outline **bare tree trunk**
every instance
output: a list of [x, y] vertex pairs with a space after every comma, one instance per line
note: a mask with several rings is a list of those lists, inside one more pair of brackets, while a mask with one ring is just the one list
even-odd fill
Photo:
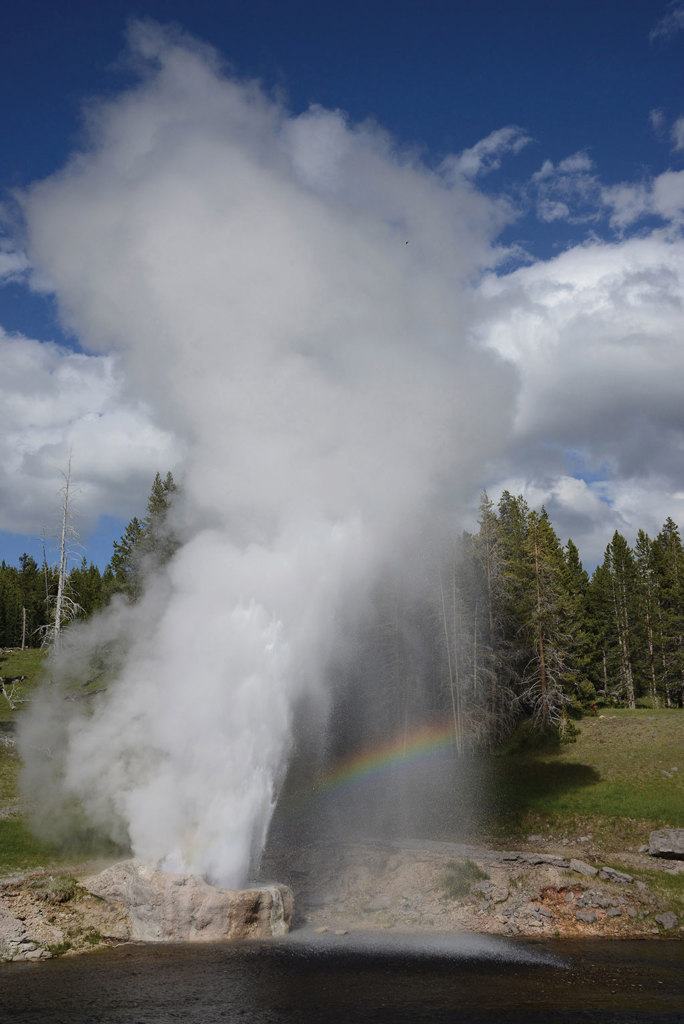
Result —
[[451, 643], [449, 634], [448, 623], [444, 585], [442, 577], [440, 572], [440, 583], [442, 607], [444, 632], [446, 648], [450, 696], [454, 729], [454, 734], [459, 752], [460, 752], [460, 739], [459, 718], [457, 708], [457, 700], [455, 690], [454, 668], [452, 661]]
[[534, 549], [536, 594], [538, 621], [538, 641], [540, 664], [540, 683], [542, 710], [542, 721], [545, 726], [548, 722], [547, 679], [546, 674], [545, 654], [543, 634], [543, 626], [539, 564], [538, 542], [537, 533], [535, 527], [534, 540]]
[[58, 585], [55, 610], [54, 635], [55, 643], [59, 643], [62, 626], [62, 616], [67, 573], [67, 533], [69, 514], [69, 498], [71, 467], [71, 452], [67, 464], [67, 470], [65, 476], [65, 484], [63, 492], [61, 539], [60, 550], [60, 560], [58, 578]]

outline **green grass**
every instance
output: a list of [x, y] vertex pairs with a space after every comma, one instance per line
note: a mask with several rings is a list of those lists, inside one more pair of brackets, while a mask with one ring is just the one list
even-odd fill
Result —
[[37, 839], [30, 831], [21, 818], [5, 818], [0, 820], [0, 875], [20, 870], [27, 870], [42, 866], [46, 866], [58, 863], [63, 854], [53, 845]]
[[667, 903], [668, 908], [677, 914], [681, 921], [684, 917], [684, 874], [671, 874], [661, 871], [643, 870], [639, 872], [641, 878], [648, 883], [649, 887]]
[[30, 700], [34, 689], [41, 679], [47, 653], [42, 649], [11, 650], [0, 655], [0, 677], [7, 678], [23, 676], [27, 678], [19, 683], [8, 685], [7, 690], [17, 708], [13, 710], [5, 697], [0, 690], [0, 731], [11, 727], [10, 723], [14, 722], [17, 716], [25, 706], [22, 701]]
[[442, 880], [442, 887], [447, 898], [454, 899], [461, 898], [468, 895], [471, 891], [473, 884], [479, 881], [488, 879], [489, 875], [481, 869], [471, 860], [453, 861], [447, 865], [447, 871]]
[[604, 716], [583, 719], [575, 742], [544, 752], [503, 753], [488, 765], [490, 799], [488, 819], [483, 825], [495, 834], [517, 834], [540, 831], [540, 826], [554, 827], [565, 822], [571, 829], [594, 824], [605, 836], [625, 841], [653, 828], [684, 826], [684, 712], [680, 710], [618, 710], [606, 712]]

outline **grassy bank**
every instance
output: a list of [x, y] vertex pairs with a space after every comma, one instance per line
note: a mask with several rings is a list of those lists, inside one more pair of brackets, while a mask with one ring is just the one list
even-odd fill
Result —
[[575, 741], [546, 752], [508, 752], [494, 758], [489, 766], [490, 811], [485, 826], [495, 834], [515, 836], [561, 829], [574, 833], [590, 831], [616, 843], [642, 842], [650, 829], [662, 827], [684, 827], [684, 711], [662, 709], [658, 710], [615, 710], [596, 717], [585, 718], [579, 723], [580, 731]]
[[63, 855], [54, 847], [37, 839], [29, 830], [19, 799], [17, 784], [20, 762], [14, 743], [14, 725], [37, 692], [45, 662], [45, 652], [38, 649], [8, 651], [0, 654], [0, 677], [7, 679], [24, 676], [24, 680], [6, 684], [7, 697], [0, 692], [0, 874], [6, 874], [13, 871], [53, 865], [63, 859]]

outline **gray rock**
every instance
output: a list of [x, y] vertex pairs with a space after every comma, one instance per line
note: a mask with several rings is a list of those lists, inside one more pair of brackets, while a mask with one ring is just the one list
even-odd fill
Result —
[[584, 906], [597, 907], [602, 909], [606, 909], [617, 905], [615, 900], [605, 893], [598, 890], [586, 892], [579, 902]]
[[650, 833], [649, 840], [649, 848], [648, 852], [652, 856], [675, 859], [684, 859], [684, 829], [669, 829], [657, 830]]
[[254, 938], [285, 934], [289, 929], [293, 915], [293, 897], [290, 888], [277, 884], [237, 891], [211, 886], [198, 876], [166, 873], [150, 867], [137, 860], [129, 860], [117, 864], [82, 882], [85, 889], [104, 900], [124, 907], [130, 917], [130, 939], [142, 941], [213, 941], [225, 939]]
[[622, 912], [621, 908], [617, 907], [611, 907], [607, 913], [607, 918], [613, 918], [621, 916]]
[[637, 916], [637, 911], [635, 907], [631, 906], [629, 906], [626, 910], [627, 915], [632, 918], [636, 918]]
[[573, 871], [589, 877], [593, 877], [598, 873], [598, 869], [576, 858], [572, 858], [569, 863], [569, 868]]
[[494, 886], [488, 893], [488, 897], [494, 904], [505, 902], [509, 897], [509, 891], [506, 887]]
[[631, 884], [634, 880], [632, 876], [628, 874], [606, 866], [603, 866], [599, 872], [599, 877], [604, 880], [608, 880], [624, 884]]
[[545, 864], [551, 865], [560, 868], [565, 869], [569, 868], [570, 864], [569, 860], [559, 855], [553, 854], [525, 853], [519, 853], [517, 859], [524, 863], [534, 866]]
[[596, 922], [597, 916], [594, 912], [590, 911], [580, 911], [575, 915], [577, 920], [588, 924], [592, 924]]
[[649, 845], [647, 844], [643, 844], [638, 847], [638, 851], [636, 851], [640, 854], [644, 854], [649, 852]]
[[677, 926], [678, 920], [677, 916], [672, 912], [664, 912], [666, 913], [659, 914], [655, 916], [655, 922], [665, 930], [669, 930], [673, 929]]

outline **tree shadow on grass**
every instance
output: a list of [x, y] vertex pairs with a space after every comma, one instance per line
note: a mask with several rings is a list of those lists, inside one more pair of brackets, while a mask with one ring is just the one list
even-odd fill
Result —
[[487, 765], [490, 827], [493, 831], [518, 831], [523, 827], [530, 814], [552, 814], [558, 809], [555, 804], [575, 791], [597, 784], [602, 778], [593, 766], [538, 757], [519, 758], [495, 758]]

